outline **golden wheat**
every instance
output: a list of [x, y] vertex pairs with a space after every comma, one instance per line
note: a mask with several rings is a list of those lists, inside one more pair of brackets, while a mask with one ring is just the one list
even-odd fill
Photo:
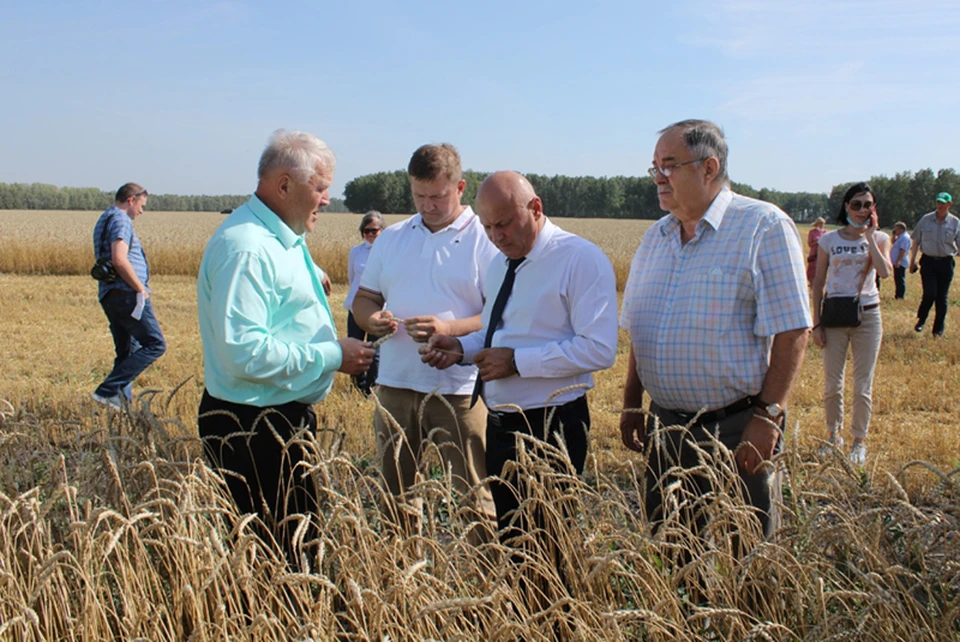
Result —
[[[309, 471], [323, 491], [320, 541], [303, 543], [304, 559], [292, 570], [274, 544], [259, 539], [249, 516], [237, 515], [217, 476], [201, 463], [195, 417], [203, 382], [194, 275], [205, 240], [222, 219], [221, 215], [148, 213], [135, 223], [154, 267], [154, 304], [169, 344], [168, 353], [139, 378], [133, 414], [105, 413], [88, 395], [110, 367], [114, 351], [89, 270], [94, 213], [0, 214], [0, 436], [0, 639], [438, 639], [699, 640], [708, 633], [720, 639], [825, 640], [956, 639], [960, 630], [960, 502], [957, 433], [960, 342], [917, 335], [911, 330], [920, 288], [918, 276], [908, 277], [908, 301], [892, 301], [891, 283], [883, 283], [884, 342], [877, 371], [867, 469], [854, 469], [839, 455], [820, 460], [812, 455], [823, 436], [822, 367], [819, 352], [811, 347], [791, 400], [786, 451], [778, 463], [786, 473], [780, 529], [772, 540], [762, 541], [730, 475], [730, 455], [721, 452], [713, 463], [718, 491], [706, 507], [714, 517], [713, 536], [697, 541], [677, 520], [651, 535], [642, 515], [643, 457], [624, 451], [617, 430], [628, 341], [623, 331], [615, 368], [597, 374], [592, 397], [591, 457], [581, 480], [558, 474], [536, 459], [523, 460], [532, 494], [526, 506], [547, 516], [547, 530], [526, 541], [520, 565], [505, 562], [515, 552], [495, 544], [474, 548], [448, 475], [424, 479], [415, 487], [429, 517], [422, 536], [401, 538], [385, 527], [393, 516], [375, 469], [374, 403], [353, 390], [346, 377], [337, 377], [332, 393], [316, 407], [320, 426]], [[325, 215], [309, 242], [315, 258], [337, 282], [330, 302], [342, 332], [346, 249], [359, 240], [356, 215]], [[615, 264], [621, 285], [646, 222], [563, 220], [559, 225], [598, 242]], [[753, 552], [737, 556], [725, 535], [739, 531]], [[563, 551], [563, 567], [556, 567], [554, 550]]]

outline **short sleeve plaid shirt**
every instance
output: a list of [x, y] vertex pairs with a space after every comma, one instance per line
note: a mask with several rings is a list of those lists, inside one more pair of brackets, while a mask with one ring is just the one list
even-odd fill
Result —
[[791, 218], [770, 203], [744, 197], [723, 188], [698, 224], [694, 238], [681, 245], [680, 222], [672, 214], [662, 218], [645, 234], [633, 260], [624, 296], [620, 325], [630, 332], [641, 384], [660, 407], [689, 412], [722, 408], [744, 397], [759, 394], [768, 368], [773, 335], [811, 325], [804, 256], [800, 236]]

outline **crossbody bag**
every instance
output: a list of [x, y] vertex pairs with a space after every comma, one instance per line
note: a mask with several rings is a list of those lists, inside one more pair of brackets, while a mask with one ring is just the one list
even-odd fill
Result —
[[859, 327], [862, 322], [862, 307], [860, 303], [860, 294], [870, 269], [871, 259], [868, 253], [865, 267], [855, 296], [844, 296], [823, 298], [820, 317], [820, 327], [829, 328]]

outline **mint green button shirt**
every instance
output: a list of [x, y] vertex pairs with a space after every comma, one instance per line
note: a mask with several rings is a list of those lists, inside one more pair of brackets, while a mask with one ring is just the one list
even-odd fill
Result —
[[208, 242], [200, 268], [197, 287], [198, 316], [203, 347], [205, 385], [210, 395], [221, 400], [260, 407], [275, 406], [295, 401], [310, 404], [320, 401], [328, 394], [342, 359], [332, 315], [321, 284], [321, 273], [310, 257], [303, 236], [298, 236], [257, 197], [253, 197], [234, 211], [220, 226]]

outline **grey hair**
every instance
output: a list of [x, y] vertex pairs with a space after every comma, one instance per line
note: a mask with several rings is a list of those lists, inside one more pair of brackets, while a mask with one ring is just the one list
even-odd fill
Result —
[[686, 146], [695, 158], [703, 158], [714, 157], [718, 159], [719, 165], [719, 171], [716, 179], [725, 183], [729, 182], [727, 167], [727, 160], [728, 150], [723, 131], [719, 126], [710, 121], [694, 119], [690, 119], [677, 122], [659, 131], [661, 135], [670, 130], [679, 129]]
[[332, 174], [336, 166], [336, 157], [325, 142], [306, 132], [278, 129], [271, 136], [260, 158], [258, 170], [258, 178], [262, 179], [270, 173], [280, 169], [288, 171], [298, 182], [305, 183], [317, 172], [318, 165]]
[[359, 228], [362, 234], [363, 229], [370, 223], [376, 221], [382, 230], [386, 226], [382, 214], [376, 210], [370, 210], [362, 218]]

